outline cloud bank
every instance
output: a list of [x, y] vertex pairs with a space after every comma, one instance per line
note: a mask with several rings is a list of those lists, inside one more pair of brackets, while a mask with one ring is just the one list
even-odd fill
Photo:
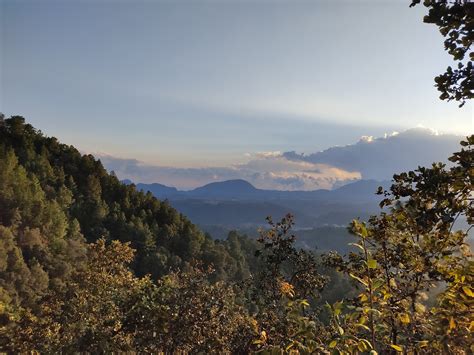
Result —
[[110, 171], [114, 171], [120, 179], [129, 179], [135, 182], [151, 183], [155, 182], [185, 190], [195, 188], [211, 182], [223, 181], [233, 179], [243, 179], [262, 189], [293, 190], [302, 190], [329, 189], [336, 185], [360, 179], [360, 173], [342, 169], [325, 164], [314, 163], [303, 161], [295, 161], [288, 159], [281, 154], [266, 154], [256, 153], [249, 162], [228, 167], [190, 168], [179, 168], [146, 164], [134, 159], [126, 159], [105, 155], [98, 156], [106, 168]]
[[448, 162], [447, 158], [460, 149], [459, 143], [464, 137], [450, 134], [440, 134], [435, 130], [420, 127], [400, 132], [393, 132], [377, 139], [371, 136], [362, 136], [358, 143], [340, 147], [333, 147], [323, 151], [307, 155], [293, 152], [287, 152], [283, 154], [287, 159], [295, 161], [304, 161], [317, 164], [327, 164], [345, 170], [358, 171], [364, 179], [386, 180], [391, 178], [393, 174], [415, 169], [419, 166], [429, 166], [434, 162]]

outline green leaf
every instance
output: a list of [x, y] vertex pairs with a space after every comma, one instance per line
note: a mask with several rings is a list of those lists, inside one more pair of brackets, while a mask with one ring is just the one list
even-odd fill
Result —
[[380, 287], [385, 284], [385, 281], [380, 279], [378, 279], [374, 281], [372, 286], [374, 290], [378, 289]]

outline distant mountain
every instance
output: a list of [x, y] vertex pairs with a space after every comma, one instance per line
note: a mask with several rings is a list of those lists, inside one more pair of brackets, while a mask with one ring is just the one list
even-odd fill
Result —
[[211, 198], [215, 197], [220, 198], [226, 197], [231, 198], [247, 196], [253, 196], [258, 193], [259, 190], [255, 188], [252, 184], [242, 179], [236, 179], [234, 180], [229, 180], [221, 182], [217, 182], [211, 183], [195, 189], [188, 193], [194, 197], [200, 197]]
[[208, 184], [190, 191], [180, 191], [174, 188], [159, 184], [136, 184], [139, 190], [152, 192], [156, 197], [169, 200], [172, 206], [196, 223], [201, 226], [226, 226], [230, 228], [239, 228], [243, 226], [259, 226], [265, 224], [266, 216], [272, 216], [275, 220], [282, 217], [287, 213], [291, 213], [295, 215], [298, 227], [310, 227], [328, 225], [346, 225], [353, 218], [368, 218], [370, 214], [377, 212], [380, 198], [375, 193], [379, 186], [389, 187], [389, 181], [362, 180], [344, 186], [334, 190], [294, 191], [264, 190], [256, 188], [245, 180], [231, 180]]
[[164, 199], [194, 199], [217, 200], [256, 200], [261, 201], [290, 200], [349, 201], [347, 200], [371, 201], [378, 197], [374, 196], [378, 186], [389, 187], [389, 181], [364, 180], [357, 181], [343, 186], [334, 190], [327, 190], [323, 189], [311, 191], [287, 191], [258, 189], [248, 182], [242, 179], [211, 183], [189, 191], [180, 191], [173, 187], [169, 187], [158, 183], [148, 184], [140, 183], [136, 184], [137, 189], [152, 192], [156, 197]]
[[[219, 171], [212, 170], [212, 180], [216, 176], [224, 181], [211, 183], [188, 191], [182, 191], [162, 185], [157, 188], [152, 184], [137, 184], [138, 189], [152, 192], [156, 197], [169, 200], [174, 207], [191, 218], [196, 223], [207, 228], [216, 225], [229, 227], [256, 226], [261, 225], [266, 215], [272, 215], [275, 219], [288, 212], [295, 214], [298, 228], [308, 228], [332, 225], [345, 226], [354, 218], [366, 219], [371, 215], [379, 212], [378, 202], [382, 199], [375, 193], [379, 185], [388, 188], [393, 174], [415, 169], [419, 166], [429, 166], [434, 162], [448, 162], [447, 158], [458, 149], [461, 136], [451, 135], [440, 135], [428, 129], [417, 128], [379, 138], [363, 137], [359, 142], [345, 146], [333, 147], [323, 151], [308, 155], [289, 152], [271, 155], [232, 170], [233, 174], [245, 178], [227, 179], [220, 177]], [[255, 166], [264, 166], [268, 173], [259, 175], [269, 179], [279, 175], [272, 172], [278, 164], [283, 164], [287, 170], [282, 175], [305, 180], [313, 177], [305, 175], [321, 168], [360, 172], [362, 179], [331, 190], [320, 189], [309, 191], [289, 191], [257, 188], [252, 185], [262, 180], [252, 178]], [[297, 175], [292, 175], [292, 168], [303, 169]], [[199, 176], [206, 172], [194, 170], [190, 172]], [[333, 186], [348, 181], [335, 179]], [[187, 173], [188, 171], [181, 170], [174, 173]]]
[[140, 184], [140, 183], [136, 185], [136, 186], [138, 190], [146, 191], [150, 191], [155, 197], [162, 196], [167, 196], [168, 198], [176, 195], [180, 193], [179, 192], [175, 187], [169, 187], [165, 185], [157, 183], [147, 184]]

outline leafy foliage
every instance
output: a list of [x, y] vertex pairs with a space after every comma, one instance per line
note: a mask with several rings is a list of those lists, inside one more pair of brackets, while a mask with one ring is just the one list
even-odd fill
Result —
[[[465, 104], [467, 100], [474, 98], [474, 68], [473, 66], [474, 54], [471, 47], [474, 39], [474, 3], [469, 0], [424, 0], [422, 4], [430, 10], [424, 18], [424, 22], [436, 25], [445, 39], [444, 43], [445, 49], [457, 63], [456, 68], [448, 67], [445, 72], [435, 78], [436, 86], [441, 93], [440, 99], [449, 101], [454, 100], [459, 101], [461, 107]], [[422, 0], [412, 0], [411, 7], [419, 4]]]
[[[320, 324], [317, 319], [317, 308], [307, 307], [311, 305], [305, 299], [316, 301], [328, 280], [318, 272], [319, 262], [311, 251], [295, 248], [295, 236], [290, 233], [294, 224], [292, 215], [288, 215], [275, 224], [270, 217], [267, 220], [271, 228], [267, 230], [262, 230], [258, 241], [261, 247], [257, 250], [256, 254], [262, 261], [261, 269], [257, 272], [249, 285], [251, 305], [256, 306], [255, 318], [258, 320], [262, 336], [254, 344], [258, 350], [267, 350], [280, 347], [289, 349], [295, 346], [301, 350], [314, 349], [315, 343], [303, 337], [304, 334], [316, 334], [316, 330]], [[300, 310], [304, 311], [302, 318], [298, 318]]]
[[[474, 320], [472, 316], [472, 300], [471, 286], [466, 286], [472, 278], [472, 255], [467, 240], [468, 230], [455, 230], [455, 223], [464, 217], [471, 227], [473, 223], [472, 189], [474, 180], [473, 147], [474, 137], [469, 137], [467, 141], [460, 143], [465, 147], [449, 160], [457, 164], [449, 169], [441, 164], [394, 176], [394, 183], [389, 191], [378, 191], [386, 197], [380, 204], [389, 210], [371, 218], [367, 224], [354, 220], [350, 228], [360, 241], [354, 245], [361, 250], [348, 256], [347, 260], [335, 255], [328, 257], [328, 261], [352, 277], [362, 289], [358, 298], [352, 301], [343, 317], [346, 330], [354, 335], [365, 332], [371, 348], [383, 352], [393, 349], [411, 353], [417, 353], [428, 347], [443, 353], [459, 353], [472, 346], [471, 325]], [[436, 289], [440, 292], [436, 304], [431, 308], [427, 298]], [[347, 347], [349, 342], [343, 341], [342, 346]]]

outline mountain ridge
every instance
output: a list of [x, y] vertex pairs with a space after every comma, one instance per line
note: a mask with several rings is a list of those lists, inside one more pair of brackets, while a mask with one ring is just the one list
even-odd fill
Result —
[[178, 190], [176, 188], [157, 183], [148, 184], [140, 183], [135, 184], [138, 190], [147, 191], [153, 193], [156, 197], [164, 199], [191, 199], [242, 200], [257, 199], [265, 201], [268, 200], [283, 200], [334, 199], [336, 200], [347, 199], [348, 195], [355, 197], [356, 195], [364, 200], [373, 200], [378, 186], [389, 187], [390, 181], [380, 181], [372, 179], [363, 179], [342, 186], [332, 190], [322, 189], [307, 191], [292, 191], [260, 189], [255, 187], [248, 181], [241, 179], [232, 179], [223, 181], [210, 183], [189, 191]]

